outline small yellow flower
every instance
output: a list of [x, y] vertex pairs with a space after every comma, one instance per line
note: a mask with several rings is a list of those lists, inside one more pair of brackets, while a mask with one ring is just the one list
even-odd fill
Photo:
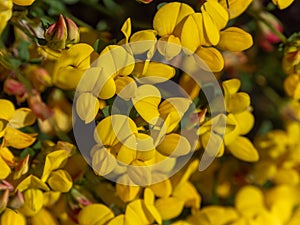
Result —
[[114, 218], [114, 214], [113, 213], [109, 208], [102, 204], [92, 204], [83, 208], [80, 212], [78, 216], [78, 221], [80, 225], [104, 225], [112, 219]]
[[26, 216], [32, 216], [36, 214], [42, 209], [43, 205], [43, 193], [41, 190], [37, 189], [29, 188], [31, 189], [27, 189], [24, 193], [23, 191], [24, 199], [24, 205], [19, 209], [22, 214]]
[[53, 84], [62, 89], [67, 90], [74, 90], [77, 86], [84, 73], [90, 66], [91, 61], [90, 56], [94, 50], [90, 45], [84, 44], [76, 44], [72, 46], [67, 50], [64, 50], [59, 58], [58, 58], [54, 68], [53, 75]]
[[12, 210], [12, 209], [7, 208], [1, 216], [0, 223], [1, 221], [1, 225], [26, 225], [26, 220], [25, 218], [20, 212]]
[[281, 8], [281, 10], [286, 8], [291, 5], [294, 1], [295, 0], [272, 0], [273, 3], [279, 7], [280, 10]]

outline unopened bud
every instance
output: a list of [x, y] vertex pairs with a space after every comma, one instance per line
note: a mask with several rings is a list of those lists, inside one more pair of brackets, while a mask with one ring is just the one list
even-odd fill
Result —
[[74, 44], [79, 42], [80, 40], [80, 35], [78, 26], [76, 25], [74, 21], [73, 21], [67, 17], [66, 16], [65, 20], [67, 27], [67, 44]]
[[25, 85], [20, 82], [14, 79], [8, 78], [7, 78], [4, 83], [4, 92], [10, 95], [13, 95], [21, 97], [21, 96], [25, 95], [26, 91]]
[[46, 88], [51, 86], [52, 84], [51, 76], [49, 74], [44, 68], [36, 66], [28, 66], [24, 71], [26, 76], [30, 81], [35, 89], [40, 92], [44, 91]]
[[15, 195], [16, 196], [14, 196], [10, 199], [9, 206], [10, 208], [14, 209], [18, 209], [22, 207], [24, 203], [24, 198], [23, 194], [19, 191], [17, 191]]
[[57, 50], [64, 49], [67, 45], [72, 44], [78, 43], [80, 39], [80, 35], [78, 26], [70, 19], [66, 17], [65, 19], [61, 14], [58, 21], [50, 26], [46, 31], [45, 34], [45, 38], [48, 43], [46, 44], [51, 48]]
[[64, 19], [62, 15], [60, 15], [58, 21], [50, 26], [46, 31], [45, 34], [45, 38], [48, 43], [46, 44], [51, 48], [57, 50], [64, 49], [66, 45], [67, 35], [67, 27]]

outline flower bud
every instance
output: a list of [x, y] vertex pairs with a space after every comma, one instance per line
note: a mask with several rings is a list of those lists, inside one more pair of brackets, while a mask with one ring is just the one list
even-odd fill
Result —
[[52, 172], [48, 180], [48, 183], [53, 190], [59, 192], [67, 192], [71, 189], [73, 182], [72, 184], [72, 179], [68, 172], [64, 170], [58, 170], [53, 172]]
[[77, 26], [72, 20], [66, 17], [65, 19], [61, 14], [58, 21], [50, 26], [46, 31], [45, 34], [45, 38], [48, 43], [47, 45], [51, 48], [55, 50], [59, 50], [64, 49], [69, 44], [74, 44], [79, 42], [80, 38], [79, 28]]
[[12, 210], [7, 208], [4, 212], [1, 217], [0, 224], [3, 225], [26, 225], [26, 220], [25, 218], [20, 212]]
[[48, 87], [50, 87], [52, 84], [51, 77], [47, 71], [44, 68], [36, 66], [28, 66], [25, 70], [24, 72], [27, 79], [30, 80], [30, 81], [32, 85], [37, 91], [42, 92]]
[[73, 21], [67, 17], [66, 16], [65, 20], [67, 27], [67, 44], [74, 44], [79, 42], [80, 40], [80, 35], [78, 26], [76, 25], [74, 21]]
[[23, 193], [24, 195], [24, 204], [22, 208], [20, 208], [20, 210], [24, 215], [28, 216], [32, 216], [36, 214], [40, 211], [43, 206], [43, 193], [41, 190], [32, 188], [27, 190]]
[[[272, 51], [273, 49], [272, 43], [273, 44], [278, 43], [280, 42], [280, 38], [264, 23], [263, 22], [259, 22], [258, 24], [262, 33], [262, 34], [259, 41], [261, 46], [267, 51]], [[279, 32], [281, 32], [283, 31], [283, 27], [279, 20], [274, 16], [270, 13], [264, 12], [262, 14], [261, 12], [261, 17], [270, 24]]]
[[10, 199], [9, 203], [9, 207], [13, 209], [18, 209], [22, 207], [24, 203], [24, 197], [22, 193], [23, 192], [17, 191], [15, 195]]
[[18, 99], [18, 100], [22, 101], [21, 99], [25, 98], [27, 93], [27, 91], [25, 85], [18, 81], [14, 79], [8, 78], [7, 78], [4, 83], [4, 87], [3, 88], [5, 93], [16, 96]]
[[45, 34], [45, 38], [48, 43], [46, 44], [51, 48], [57, 50], [64, 49], [66, 45], [67, 35], [67, 27], [64, 19], [62, 15], [60, 15], [58, 21], [50, 26], [46, 31]]

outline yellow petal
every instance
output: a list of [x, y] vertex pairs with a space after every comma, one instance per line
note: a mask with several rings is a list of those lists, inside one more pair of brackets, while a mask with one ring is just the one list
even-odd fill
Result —
[[121, 31], [124, 35], [126, 40], [126, 44], [127, 43], [131, 34], [131, 20], [129, 17], [124, 23], [122, 26]]
[[92, 167], [94, 171], [97, 175], [104, 176], [110, 173], [114, 170], [117, 165], [116, 159], [115, 159], [113, 155], [108, 152], [105, 148], [101, 148], [103, 149], [96, 150], [96, 151], [92, 156]]
[[203, 19], [203, 23], [204, 37], [208, 45], [216, 45], [219, 43], [220, 37], [220, 33], [216, 25], [212, 19], [206, 11], [203, 11], [202, 13]]
[[83, 120], [86, 124], [92, 122], [95, 118], [99, 110], [99, 101], [93, 94], [89, 93], [83, 93], [81, 94], [80, 94], [76, 101], [76, 111], [81, 120]]
[[249, 162], [254, 162], [258, 160], [259, 158], [258, 152], [257, 151], [253, 145], [247, 138], [239, 136], [236, 139], [232, 144], [225, 146], [228, 148], [232, 155], [233, 155], [239, 159]]
[[286, 8], [291, 5], [294, 1], [295, 0], [272, 0], [273, 3], [279, 7], [280, 10], [281, 8], [281, 10]]
[[222, 29], [226, 26], [228, 19], [228, 14], [227, 9], [226, 11], [219, 2], [212, 0], [208, 0], [202, 5], [201, 10], [205, 10], [210, 16], [220, 31]]
[[172, 185], [169, 179], [167, 179], [158, 183], [153, 184], [149, 187], [153, 192], [155, 195], [156, 196], [161, 198], [165, 198], [170, 196], [172, 192]]
[[108, 99], [114, 96], [116, 92], [115, 81], [114, 83], [113, 77], [106, 72], [103, 68], [99, 67], [92, 67], [85, 71], [84, 75], [81, 80], [77, 88], [77, 92], [87, 92], [91, 93], [95, 96], [97, 96], [102, 99]]
[[[10, 168], [2, 158], [0, 155], [0, 180], [2, 180], [6, 179], [11, 172], [11, 169]], [[0, 151], [2, 150], [1, 148]]]
[[116, 93], [122, 98], [126, 100], [129, 100], [135, 96], [136, 96], [137, 89], [137, 85], [133, 78], [132, 78], [128, 76], [120, 76], [115, 80], [116, 88]]
[[138, 133], [137, 128], [133, 120], [128, 117], [124, 115], [116, 114], [113, 115], [108, 117], [107, 117], [101, 121], [100, 122], [97, 126], [95, 130], [94, 137], [96, 141], [102, 145], [104, 145], [111, 146], [123, 141], [133, 134], [134, 134]]
[[249, 111], [245, 111], [240, 113], [234, 114], [234, 116], [237, 122], [239, 129], [239, 134], [244, 135], [248, 133], [253, 127], [254, 125], [254, 116]]
[[[207, 206], [198, 211], [197, 211], [195, 215], [190, 217], [188, 220], [191, 224], [196, 224], [199, 222], [197, 221], [202, 221], [203, 224], [208, 225], [222, 224], [243, 225], [241, 224], [235, 224], [234, 221], [235, 221], [239, 218], [239, 214], [237, 213], [235, 209], [218, 206]], [[247, 224], [242, 224], [245, 225]]]
[[109, 222], [107, 225], [125, 225], [125, 216], [126, 215], [122, 214], [114, 218], [110, 221]]
[[180, 135], [175, 133], [171, 133], [166, 135], [163, 140], [157, 147], [157, 152], [158, 150], [161, 154], [172, 157], [177, 157], [185, 155], [189, 153], [191, 149], [191, 148], [190, 144], [186, 138]]
[[69, 49], [64, 51], [61, 56], [57, 61], [54, 68], [53, 75], [53, 83], [58, 87], [67, 90], [72, 90], [76, 88], [85, 71], [89, 68], [90, 64], [90, 56], [94, 49], [89, 45], [81, 43], [74, 45]]
[[7, 208], [1, 216], [1, 225], [26, 225], [26, 219], [20, 212]]
[[138, 199], [128, 204], [126, 208], [125, 215], [125, 224], [136, 225], [147, 224], [151, 224], [154, 222], [154, 218], [151, 215], [147, 210], [144, 203], [141, 199]]
[[157, 32], [154, 30], [141, 30], [143, 31], [138, 31], [133, 34], [130, 39], [130, 46], [133, 52], [133, 54], [141, 54], [146, 52], [153, 48], [153, 47], [156, 43], [156, 36]]
[[35, 215], [31, 218], [32, 225], [58, 225], [58, 222], [52, 214], [47, 210], [43, 208]]
[[135, 199], [139, 193], [141, 189], [139, 186], [134, 186], [121, 184], [117, 183], [116, 186], [116, 192], [119, 197], [125, 202], [129, 202]]
[[36, 120], [36, 118], [34, 114], [31, 110], [32, 109], [24, 108], [20, 108], [16, 110], [13, 117], [10, 121], [10, 126], [17, 129], [20, 128], [32, 125]]
[[241, 85], [241, 84], [240, 80], [236, 79], [229, 79], [231, 80], [224, 81], [222, 84], [222, 85], [224, 89], [225, 95], [231, 95], [236, 93], [239, 89]]
[[206, 47], [208, 48], [200, 48], [195, 52], [197, 56], [204, 61], [204, 63], [208, 66], [203, 68], [205, 71], [207, 67], [213, 72], [220, 72], [224, 67], [224, 60], [222, 55], [216, 48], [210, 47]]
[[300, 79], [298, 74], [292, 74], [294, 75], [290, 75], [285, 79], [284, 84], [284, 88], [286, 92], [289, 96], [294, 98], [296, 99], [300, 99]]
[[226, 50], [235, 52], [239, 51], [243, 51], [249, 48], [253, 45], [253, 40], [251, 35], [243, 30], [237, 27], [230, 27], [220, 32], [220, 40], [217, 47], [221, 49], [222, 50]]
[[174, 30], [176, 25], [180, 23], [182, 19], [183, 19], [188, 15], [194, 13], [194, 10], [188, 5], [184, 3], [174, 2], [166, 4], [159, 9], [155, 15], [153, 21], [153, 26], [156, 31], [157, 31], [159, 36], [163, 36], [172, 34]]
[[278, 184], [285, 184], [293, 186], [295, 186], [300, 183], [298, 182], [300, 181], [298, 172], [294, 169], [280, 169], [282, 170], [278, 170], [274, 177], [274, 182]]
[[46, 191], [50, 191], [48, 187], [43, 181], [36, 177], [32, 175], [27, 176], [25, 179], [20, 182], [16, 188], [16, 190], [19, 190], [20, 192], [24, 192], [23, 191], [31, 188], [32, 189], [40, 189]]
[[193, 184], [189, 182], [185, 182], [184, 184], [179, 186], [175, 188], [173, 193], [172, 196], [173, 196], [184, 201], [184, 205], [187, 207], [191, 207], [194, 209], [198, 209], [200, 208], [201, 198], [197, 190], [193, 185]]
[[15, 148], [20, 149], [26, 148], [30, 146], [35, 142], [37, 134], [27, 134], [20, 131], [11, 127], [7, 127], [6, 132], [4, 137], [5, 143], [6, 146], [10, 146]]
[[184, 201], [175, 197], [169, 197], [165, 198], [161, 198], [157, 200], [156, 199], [155, 206], [159, 212], [163, 220], [167, 220], [172, 219], [178, 216], [179, 216], [183, 209], [184, 205]]
[[69, 157], [69, 153], [65, 150], [56, 150], [58, 151], [54, 151], [48, 154], [47, 154], [44, 167], [42, 176], [41, 180], [44, 182], [47, 180], [51, 172], [63, 166], [63, 165], [68, 157]]
[[15, 108], [12, 102], [9, 101], [4, 99], [0, 99], [0, 109], [1, 107], [0, 115], [0, 119], [9, 121], [13, 116], [15, 112]]
[[32, 3], [36, 0], [13, 0], [13, 3], [21, 6], [28, 6], [32, 4], [34, 4]]
[[175, 69], [172, 67], [168, 65], [158, 62], [150, 62], [147, 66], [146, 71], [145, 68], [145, 63], [139, 63], [141, 62], [137, 63], [132, 74], [138, 78], [142, 78], [138, 80], [138, 81], [142, 83], [148, 83], [146, 84], [164, 82], [170, 79], [175, 76]]
[[[230, 19], [236, 18], [238, 16], [244, 12], [252, 2], [254, 0], [229, 0], [228, 3], [229, 3], [229, 7]], [[219, 0], [220, 4], [227, 10], [227, 5], [226, 0]]]
[[72, 179], [70, 175], [67, 171], [63, 170], [56, 170], [58, 171], [53, 171], [47, 181], [53, 191], [60, 192], [67, 192], [71, 189], [73, 184]]
[[9, 121], [1, 119], [0, 120], [0, 138], [2, 138], [5, 133], [5, 131], [9, 122]]
[[192, 100], [196, 98], [198, 96], [201, 89], [198, 83], [189, 75], [185, 73], [180, 77], [179, 85], [185, 90], [185, 91], [190, 97]]
[[160, 54], [164, 56], [165, 56], [166, 60], [168, 61], [175, 57], [176, 56], [181, 52], [181, 43], [179, 38], [174, 36], [175, 35], [171, 35], [169, 36], [165, 36], [160, 38], [157, 43], [157, 48]]
[[144, 120], [151, 124], [155, 124], [159, 116], [158, 106], [161, 100], [161, 96], [159, 90], [155, 87], [151, 85], [142, 85], [137, 89], [137, 93], [135, 98], [132, 99], [135, 108]]
[[97, 61], [97, 65], [98, 67], [102, 67], [105, 73], [109, 76], [116, 77], [114, 76], [121, 75], [127, 75], [131, 74], [132, 70], [133, 70], [135, 62], [135, 60], [132, 54], [127, 51], [126, 49], [121, 46], [115, 45], [109, 45], [101, 52], [100, 56]]
[[134, 160], [131, 164], [131, 166], [127, 168], [129, 178], [133, 181], [134, 184], [142, 186], [150, 185], [152, 181], [151, 167], [150, 167], [144, 162], [138, 160]]
[[186, 54], [191, 54], [196, 51], [197, 48], [201, 46], [204, 42], [203, 25], [203, 18], [201, 13], [193, 13], [187, 17], [183, 23], [182, 28], [182, 32], [181, 30], [180, 37], [181, 43], [184, 48], [183, 49]]
[[262, 191], [259, 189], [257, 187], [248, 185], [239, 190], [238, 194], [236, 196], [235, 201], [235, 205], [238, 210], [242, 212], [245, 210], [248, 210], [246, 209], [254, 207], [256, 208], [260, 208], [264, 207], [264, 197]]
[[78, 220], [80, 225], [103, 225], [107, 223], [109, 221], [114, 218], [114, 214], [113, 213], [109, 208], [102, 204], [90, 204], [92, 205], [85, 206], [80, 212], [78, 216]]
[[43, 193], [41, 190], [32, 188], [27, 190], [23, 193], [24, 197], [24, 204], [20, 210], [24, 215], [29, 216], [33, 216], [39, 212], [42, 209], [43, 205]]
[[146, 188], [144, 192], [144, 200], [145, 206], [150, 214], [151, 214], [154, 219], [158, 224], [162, 224], [162, 219], [159, 212], [158, 211], [154, 205], [154, 202], [155, 198], [154, 194], [151, 189], [147, 188]]

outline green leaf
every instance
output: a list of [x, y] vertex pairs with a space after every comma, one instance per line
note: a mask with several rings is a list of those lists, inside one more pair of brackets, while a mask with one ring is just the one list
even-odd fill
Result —
[[19, 47], [18, 45], [19, 58], [24, 61], [26, 62], [28, 61], [30, 57], [29, 50], [30, 43], [24, 40], [23, 39], [20, 43]]
[[35, 154], [35, 151], [31, 148], [27, 148], [25, 149], [21, 152], [20, 157], [22, 159], [23, 159], [29, 154], [32, 158]]

